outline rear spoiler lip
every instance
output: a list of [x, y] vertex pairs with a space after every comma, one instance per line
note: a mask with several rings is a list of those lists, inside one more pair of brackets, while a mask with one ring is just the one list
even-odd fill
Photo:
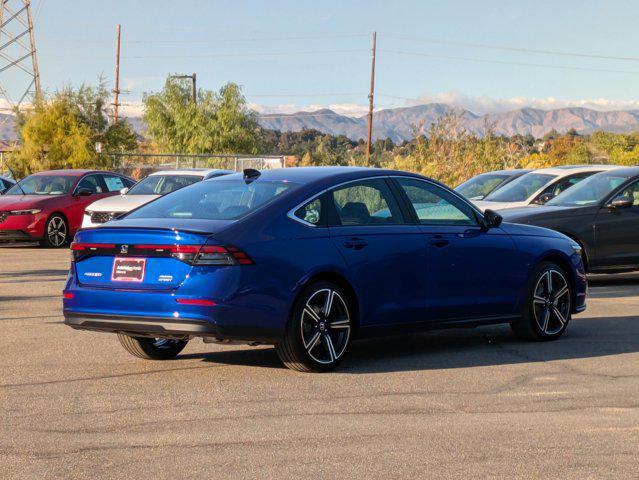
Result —
[[[147, 230], [153, 230], [170, 231], [178, 233], [182, 232], [196, 234], [200, 235], [204, 235], [208, 237], [213, 236], [219, 232], [213, 232], [202, 230], [183, 228], [178, 229], [170, 227], [159, 227], [125, 226], [114, 226], [116, 225], [108, 226], [104, 225], [97, 228], [101, 229], [124, 229]], [[88, 227], [79, 229], [76, 233], [87, 231], [95, 231], [97, 227]]]

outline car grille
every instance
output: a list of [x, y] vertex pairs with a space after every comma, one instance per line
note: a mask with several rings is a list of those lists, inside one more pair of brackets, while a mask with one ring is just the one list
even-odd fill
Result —
[[4, 222], [4, 219], [5, 221], [8, 215], [8, 212], [4, 211], [0, 211], [0, 223]]
[[91, 212], [91, 219], [92, 223], [101, 224], [113, 219], [115, 217], [120, 215], [125, 212]]

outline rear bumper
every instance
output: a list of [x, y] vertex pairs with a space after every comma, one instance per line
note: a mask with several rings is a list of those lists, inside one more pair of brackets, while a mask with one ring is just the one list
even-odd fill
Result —
[[77, 314], [65, 312], [65, 324], [75, 329], [117, 333], [124, 333], [142, 336], [201, 336], [220, 337], [219, 332], [215, 324], [203, 320], [183, 319], [174, 320], [158, 317], [127, 316], [113, 315], [85, 314]]

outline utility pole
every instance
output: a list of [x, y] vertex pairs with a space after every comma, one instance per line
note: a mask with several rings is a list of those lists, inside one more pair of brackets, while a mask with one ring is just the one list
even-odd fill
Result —
[[117, 26], [117, 38], [116, 55], [115, 76], [115, 80], [113, 92], [114, 93], [113, 116], [113, 121], [114, 125], [118, 125], [119, 92], [120, 94], [119, 85], [119, 75], [120, 53], [120, 48], [121, 26], [119, 23]]
[[196, 78], [196, 73], [191, 74], [193, 75], [189, 75], [181, 74], [171, 75], [170, 78], [175, 79], [191, 79], [192, 83], [192, 100], [193, 104], [197, 105], [197, 99]]
[[373, 117], [374, 97], [375, 68], [376, 40], [376, 32], [373, 32], [372, 41], [372, 59], [371, 68], [370, 87], [370, 91], [368, 96], [369, 100], [369, 104], [368, 123], [367, 132], [366, 155], [366, 163], [368, 164], [370, 159], [372, 128]]
[[[33, 94], [32, 99], [36, 101], [41, 98], [40, 78], [36, 50], [33, 21], [31, 10], [30, 0], [0, 0], [0, 93], [6, 100], [12, 108], [20, 107], [21, 103], [29, 94]], [[18, 87], [18, 90], [11, 92], [7, 85], [11, 84], [18, 85], [22, 84], [22, 78], [14, 75], [26, 75], [25, 87]], [[27, 64], [30, 59], [31, 66]]]

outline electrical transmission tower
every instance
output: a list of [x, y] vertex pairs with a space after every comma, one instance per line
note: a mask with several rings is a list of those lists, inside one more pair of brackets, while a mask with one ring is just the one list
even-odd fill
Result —
[[41, 93], [37, 59], [30, 0], [0, 0], [0, 110], [13, 109], [20, 106], [25, 100], [32, 101], [40, 97]]

